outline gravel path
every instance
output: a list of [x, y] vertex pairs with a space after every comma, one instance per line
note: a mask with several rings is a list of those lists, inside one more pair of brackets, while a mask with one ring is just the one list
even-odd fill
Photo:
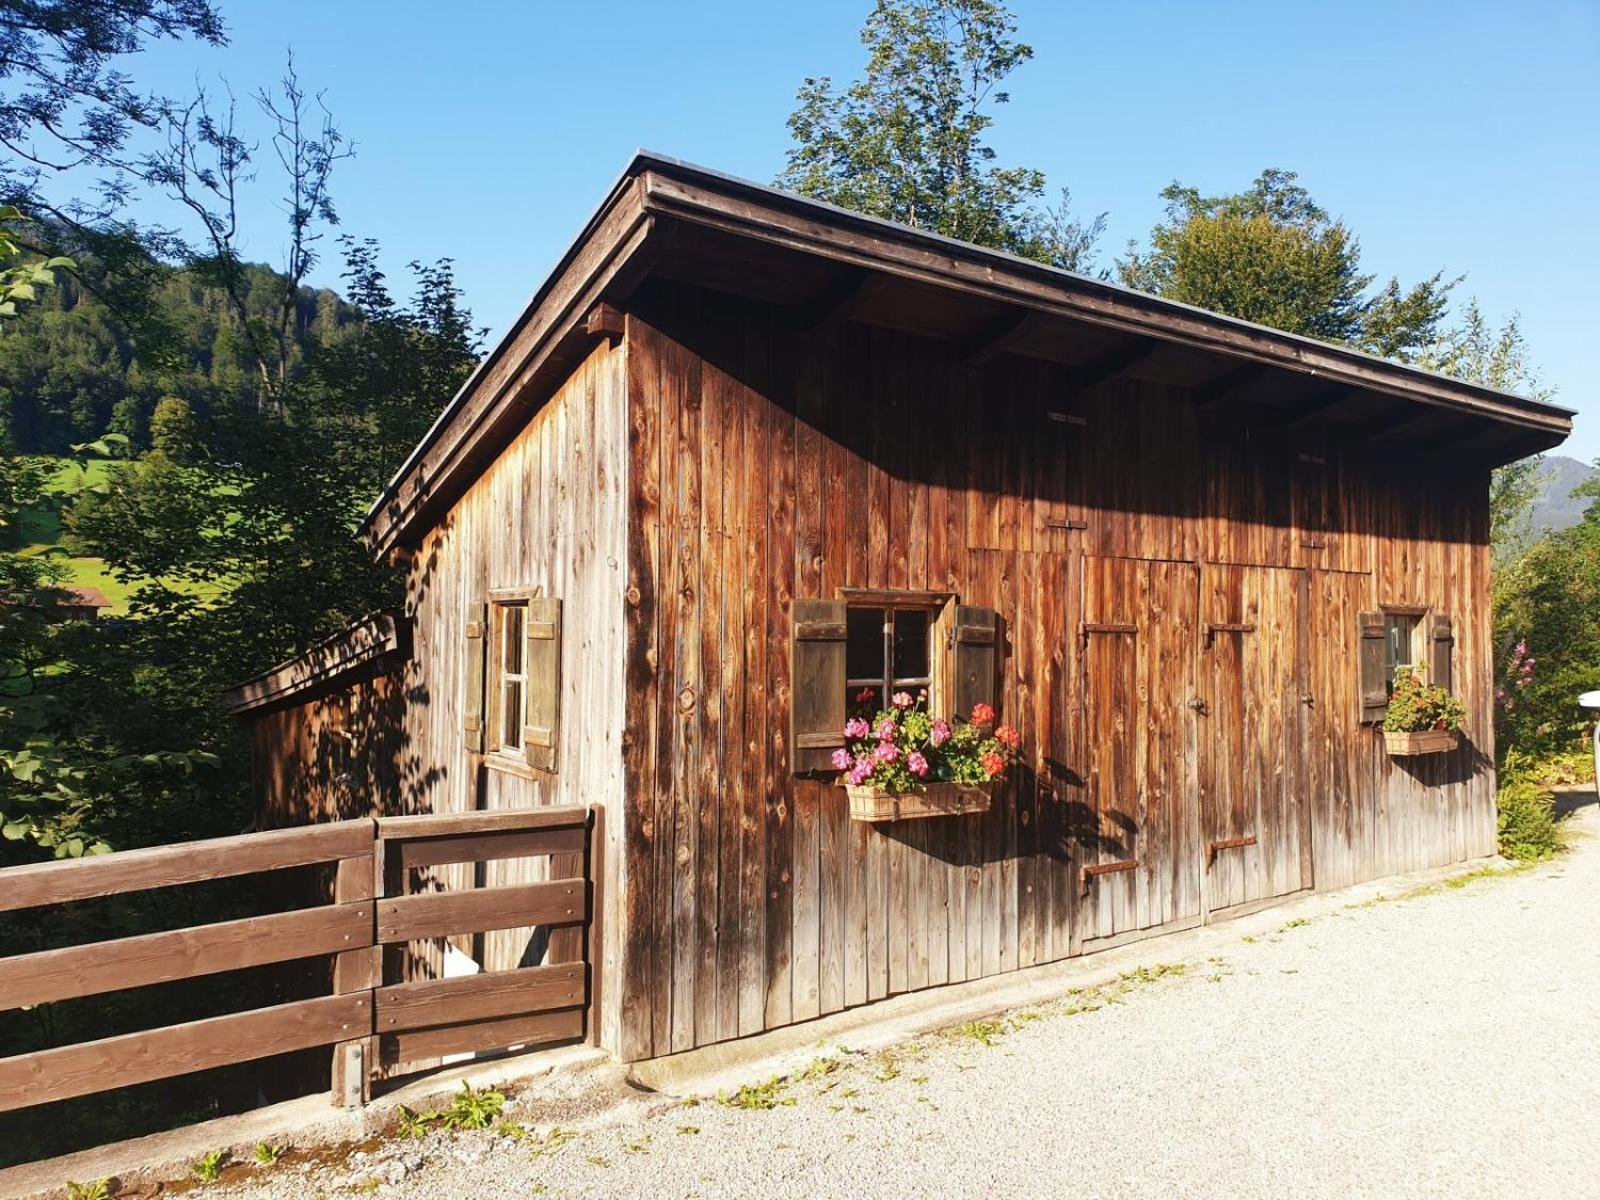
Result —
[[1592, 805], [1573, 818], [1574, 850], [1552, 866], [1352, 908], [1229, 945], [1220, 958], [1162, 966], [1160, 942], [1150, 944], [1145, 975], [988, 1024], [948, 1032], [888, 1055], [835, 1054], [804, 1077], [745, 1098], [752, 1107], [731, 1107], [714, 1100], [627, 1112], [607, 1125], [550, 1137], [550, 1114], [510, 1109], [530, 1137], [438, 1133], [318, 1170], [285, 1166], [230, 1195], [281, 1198], [364, 1193], [418, 1200], [515, 1197], [702, 1197], [1319, 1196], [1576, 1196], [1600, 1193], [1600, 819]]

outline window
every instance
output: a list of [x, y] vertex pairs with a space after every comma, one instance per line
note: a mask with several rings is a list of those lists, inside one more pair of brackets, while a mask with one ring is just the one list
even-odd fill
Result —
[[933, 611], [924, 606], [850, 606], [846, 611], [846, 711], [856, 707], [857, 696], [870, 688], [879, 707], [887, 708], [894, 691], [914, 692], [932, 686], [930, 639]]
[[525, 660], [527, 601], [505, 601], [492, 603], [492, 683], [491, 751], [520, 755], [523, 749], [527, 679]]
[[1422, 623], [1422, 613], [1406, 611], [1385, 611], [1384, 618], [1386, 682], [1388, 690], [1392, 691], [1394, 677], [1401, 668], [1412, 669], [1425, 660], [1419, 644], [1418, 632]]

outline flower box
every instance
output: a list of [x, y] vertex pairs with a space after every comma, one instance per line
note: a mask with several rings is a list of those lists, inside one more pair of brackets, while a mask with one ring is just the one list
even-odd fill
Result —
[[1429, 730], [1413, 732], [1384, 731], [1385, 749], [1390, 756], [1414, 756], [1455, 751], [1459, 743], [1459, 736], [1457, 732], [1446, 730]]
[[851, 819], [868, 822], [883, 822], [906, 819], [987, 812], [991, 806], [992, 786], [951, 783], [933, 783], [908, 792], [893, 792], [870, 784], [860, 785], [846, 784]]

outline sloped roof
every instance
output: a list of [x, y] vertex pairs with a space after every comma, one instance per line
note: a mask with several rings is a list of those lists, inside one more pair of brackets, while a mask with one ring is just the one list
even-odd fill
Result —
[[1574, 411], [1139, 292], [1115, 284], [844, 209], [643, 150], [631, 161], [544, 282], [370, 508], [362, 529], [376, 553], [413, 542], [500, 450], [594, 342], [615, 329], [596, 313], [605, 305], [621, 306], [646, 277], [657, 273], [746, 294], [789, 309], [803, 329], [837, 318], [879, 321], [961, 341], [966, 361], [976, 366], [997, 352], [1031, 354], [1083, 366], [1086, 380], [1140, 372], [1196, 388], [1200, 403], [1231, 401], [1259, 386], [1304, 402], [1304, 416], [1344, 411], [1393, 444], [1443, 449], [1491, 466], [1558, 445], [1570, 431]]

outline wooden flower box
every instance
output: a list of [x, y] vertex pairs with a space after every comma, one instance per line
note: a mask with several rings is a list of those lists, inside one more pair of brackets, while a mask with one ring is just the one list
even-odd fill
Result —
[[844, 785], [849, 801], [851, 819], [868, 822], [883, 822], [906, 819], [987, 812], [991, 805], [992, 785], [975, 785], [951, 783], [933, 783], [913, 792], [895, 793], [870, 785]]
[[1384, 731], [1385, 747], [1389, 755], [1398, 757], [1450, 752], [1456, 749], [1459, 743], [1459, 734], [1453, 731], [1430, 730], [1418, 732]]

